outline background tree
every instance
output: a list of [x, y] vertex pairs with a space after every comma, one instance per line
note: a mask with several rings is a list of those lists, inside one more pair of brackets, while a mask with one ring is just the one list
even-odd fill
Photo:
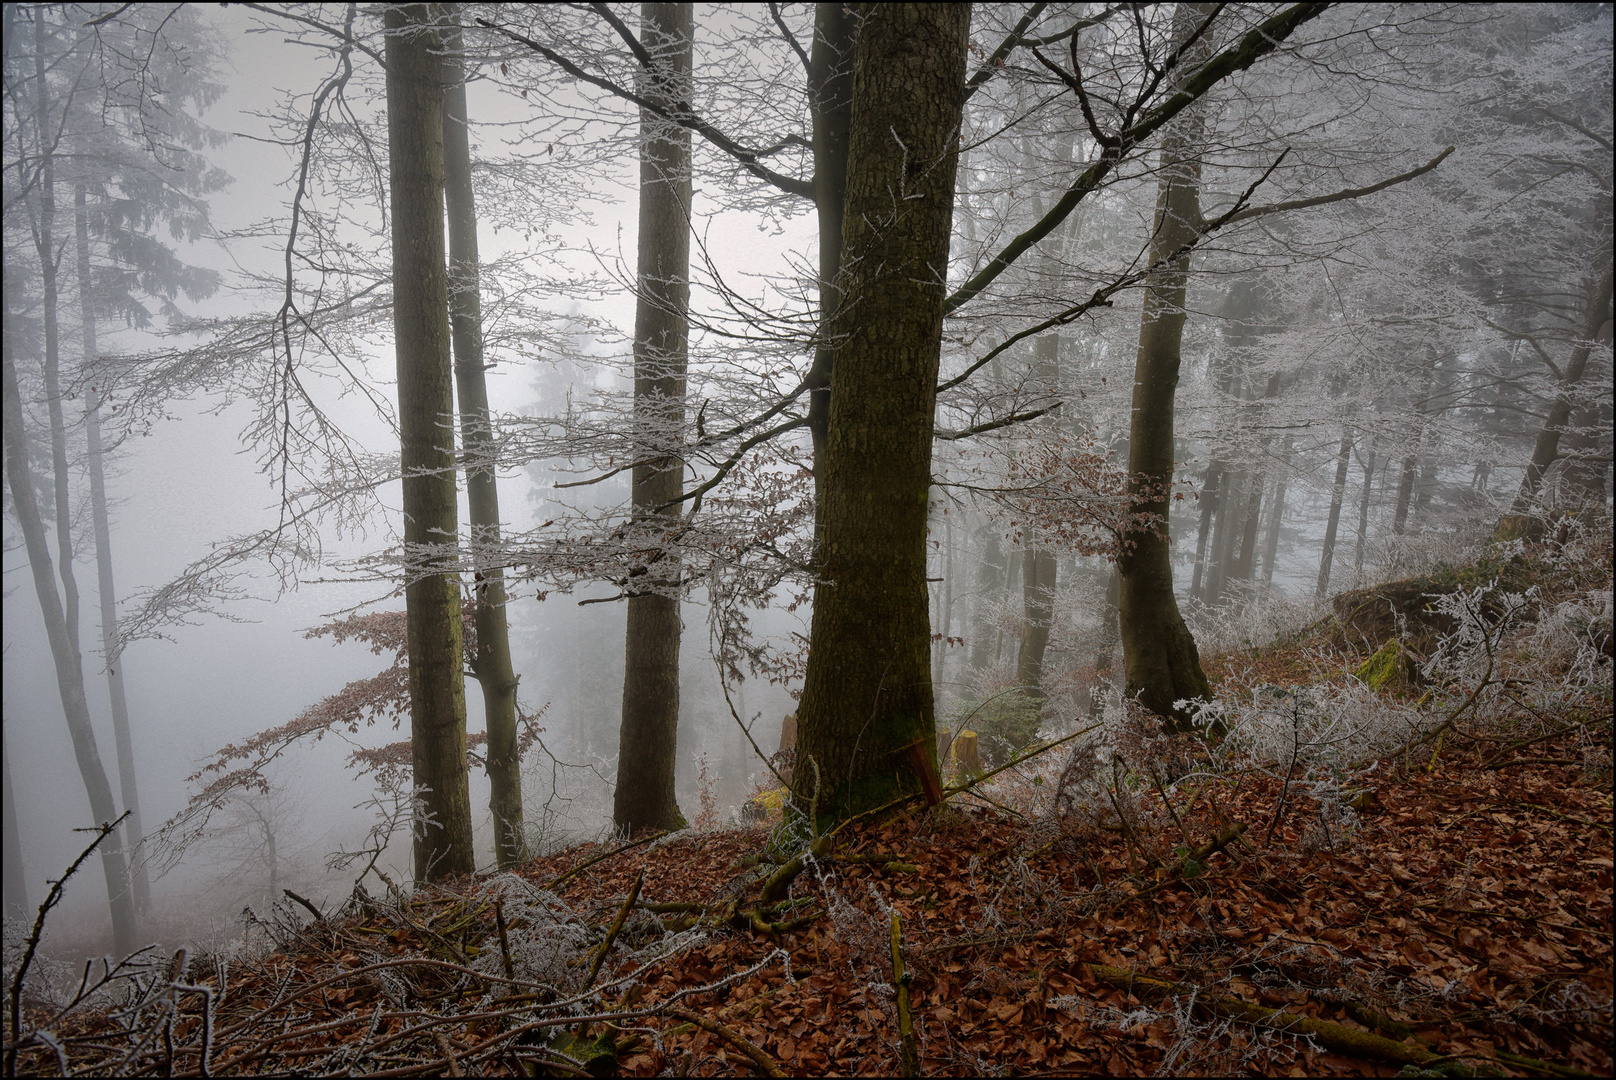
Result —
[[443, 73], [437, 54], [441, 39], [425, 5], [411, 5], [386, 12], [390, 207], [392, 212], [395, 348], [398, 362], [398, 407], [403, 483], [404, 542], [409, 572], [406, 586], [413, 779], [424, 807], [415, 824], [415, 877], [422, 882], [472, 872], [475, 866], [466, 766], [465, 702], [458, 574], [453, 573], [457, 520], [449, 302], [444, 227]]
[[678, 448], [684, 438], [688, 332], [691, 190], [689, 130], [663, 117], [688, 98], [695, 32], [691, 4], [644, 4], [640, 40], [648, 56], [642, 88], [647, 104], [641, 111], [640, 192], [634, 358], [635, 465], [632, 472], [629, 528], [644, 536], [645, 552], [629, 572], [622, 718], [613, 816], [616, 827], [631, 834], [641, 829], [670, 829], [684, 826], [674, 787], [679, 701], [681, 563], [677, 550], [667, 544], [682, 528], [678, 508], [686, 468]]
[[474, 572], [476, 608], [476, 650], [467, 668], [479, 682], [484, 702], [491, 815], [495, 826], [497, 863], [504, 869], [525, 858], [520, 756], [517, 750], [517, 679], [511, 659], [504, 568], [498, 557], [501, 526], [492, 422], [485, 378], [475, 195], [473, 188], [465, 72], [458, 9], [445, 11], [450, 23], [445, 33], [443, 119], [452, 342], [465, 468], [469, 520], [468, 541]]

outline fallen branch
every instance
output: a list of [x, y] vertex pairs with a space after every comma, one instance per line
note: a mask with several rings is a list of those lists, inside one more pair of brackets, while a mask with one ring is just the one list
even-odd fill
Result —
[[585, 991], [593, 986], [606, 957], [621, 931], [630, 912], [638, 899], [643, 882], [644, 872], [643, 867], [638, 874], [625, 901], [609, 929], [606, 937], [593, 958], [584, 986]]
[[752, 1060], [765, 1075], [774, 1078], [783, 1078], [787, 1076], [777, 1061], [760, 1048], [727, 1026], [686, 1008], [674, 1006], [662, 1011], [701, 1028], [731, 1044]]
[[890, 913], [890, 945], [893, 969], [893, 979], [896, 990], [896, 1004], [901, 1053], [902, 1075], [906, 1077], [919, 1077], [918, 1051], [910, 1004], [910, 985], [913, 977], [905, 968], [903, 960], [900, 915], [895, 906]]
[[1196, 1004], [1221, 1016], [1284, 1032], [1310, 1036], [1322, 1046], [1334, 1052], [1406, 1065], [1423, 1066], [1438, 1060], [1441, 1056], [1417, 1044], [1396, 1041], [1371, 1033], [1277, 1009], [1260, 1006], [1235, 998], [1209, 994], [1181, 984], [1103, 965], [1089, 964], [1088, 969], [1100, 982], [1137, 994], [1194, 996]]
[[[1185, 985], [1103, 965], [1088, 964], [1089, 971], [1103, 983], [1137, 994], [1194, 996], [1195, 1004], [1223, 1017], [1290, 1034], [1305, 1035], [1332, 1052], [1423, 1068], [1449, 1064], [1461, 1055], [1440, 1055], [1416, 1041], [1396, 1041], [1376, 1034], [1274, 1008], [1264, 1007], [1236, 998], [1210, 994]], [[1582, 1079], [1593, 1075], [1577, 1069], [1500, 1051], [1491, 1059], [1478, 1055], [1477, 1060], [1491, 1060], [1559, 1076]]]
[[551, 881], [544, 889], [553, 893], [565, 882], [591, 866], [634, 848], [639, 847], [668, 835], [668, 831], [663, 831], [623, 845], [584, 861]]

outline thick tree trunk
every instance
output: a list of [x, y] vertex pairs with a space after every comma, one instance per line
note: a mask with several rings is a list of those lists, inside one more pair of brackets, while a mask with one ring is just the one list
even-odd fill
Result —
[[417, 882], [473, 872], [475, 864], [466, 762], [463, 630], [458, 573], [453, 572], [458, 531], [448, 279], [444, 235], [444, 162], [440, 41], [427, 5], [406, 5], [385, 10], [395, 338], [401, 446], [411, 731], [414, 780], [431, 820], [416, 822], [414, 856]]
[[476, 572], [476, 652], [470, 667], [481, 688], [487, 737], [486, 769], [490, 784], [490, 811], [495, 828], [497, 864], [503, 869], [522, 862], [526, 855], [516, 712], [517, 680], [510, 655], [503, 565], [493, 553], [502, 538], [492, 428], [489, 412], [483, 351], [476, 207], [472, 186], [467, 105], [457, 8], [446, 12], [453, 21], [445, 37], [443, 117], [452, 340], [469, 513], [471, 560]]
[[1249, 476], [1245, 470], [1232, 470], [1226, 474], [1224, 494], [1220, 501], [1214, 526], [1211, 557], [1203, 597], [1207, 604], [1216, 605], [1222, 601], [1225, 587], [1232, 574], [1233, 564], [1237, 558], [1239, 537], [1243, 536], [1243, 513], [1246, 508]]
[[29, 907], [24, 866], [21, 853], [20, 832], [13, 784], [9, 764], [9, 749], [0, 749], [0, 780], [3, 784], [3, 805], [0, 810], [3, 815], [3, 830], [0, 834], [0, 843], [3, 847], [3, 863], [0, 868], [4, 878], [4, 915], [5, 919], [22, 920], [27, 916]]
[[815, 31], [810, 56], [808, 82], [814, 168], [814, 196], [818, 228], [819, 336], [808, 378], [809, 394], [808, 422], [812, 443], [816, 492], [816, 551], [823, 519], [823, 463], [830, 414], [831, 382], [835, 360], [833, 322], [840, 295], [838, 276], [840, 270], [852, 100], [854, 54], [860, 21], [850, 6], [840, 0], [815, 4]]
[[[1174, 398], [1179, 377], [1189, 254], [1185, 253], [1147, 277], [1133, 396], [1129, 452], [1130, 512], [1152, 515], [1151, 525], [1128, 532], [1118, 564], [1121, 577], [1120, 616], [1127, 694], [1176, 727], [1182, 727], [1188, 716], [1174, 702], [1210, 698], [1211, 692], [1194, 641], [1181, 616], [1173, 588], [1169, 546], [1168, 519], [1174, 464]], [[1181, 116], [1165, 140], [1155, 226], [1149, 254], [1152, 263], [1163, 260], [1192, 241], [1200, 224], [1199, 199], [1200, 171], [1196, 153], [1205, 126], [1201, 110], [1192, 110]], [[1180, 4], [1174, 17], [1174, 41], [1185, 42], [1211, 11], [1210, 4]], [[1204, 58], [1204, 50], [1196, 49], [1201, 54], [1194, 62], [1186, 55], [1182, 71], [1193, 71]]]
[[1354, 439], [1352, 415], [1354, 409], [1349, 405], [1343, 428], [1343, 433], [1338, 456], [1336, 473], [1316, 588], [1316, 598], [1322, 601], [1328, 594], [1334, 551], [1350, 466], [1351, 455]]
[[[101, 433], [99, 396], [92, 387], [86, 417], [86, 437], [99, 596], [102, 648], [106, 671], [122, 799], [129, 818], [124, 827], [127, 866], [137, 913], [140, 917], [150, 913], [150, 880], [147, 868], [134, 849], [144, 836], [140, 810], [129, 716], [118, 637], [118, 625], [110, 540], [110, 526], [104, 469], [104, 452]], [[94, 362], [98, 345], [88, 233], [88, 219], [85, 188], [82, 184], [75, 187], [75, 222], [81, 329], [86, 365]]]
[[[76, 759], [95, 823], [106, 823], [118, 818], [111, 788], [98, 751], [83, 682], [82, 663], [76, 641], [69, 635], [62, 599], [57, 592], [52, 561], [36, 499], [13, 351], [12, 322], [8, 312], [4, 322], [3, 389], [3, 421], [8, 479], [17, 520], [23, 536], [53, 658], [59, 692]], [[135, 951], [137, 930], [133, 901], [127, 885], [121, 848], [103, 844], [100, 854], [111, 913], [114, 952], [120, 959]]]
[[[679, 709], [679, 661], [681, 624], [678, 595], [681, 567], [677, 554], [650, 538], [674, 536], [680, 523], [677, 499], [682, 490], [684, 463], [677, 450], [683, 439], [688, 332], [690, 196], [690, 131], [643, 109], [638, 250], [638, 297], [634, 335], [636, 455], [656, 459], [633, 469], [631, 507], [636, 532], [648, 539], [644, 575], [632, 579], [627, 615], [623, 704], [613, 822], [623, 832], [683, 827], [685, 820], [676, 802], [675, 773]], [[687, 99], [693, 56], [693, 15], [690, 3], [647, 3], [642, 6], [642, 42], [657, 62], [644, 78], [644, 91], [649, 101], [672, 103]]]
[[935, 782], [935, 735], [929, 653], [926, 536], [935, 404], [969, 24], [969, 5], [871, 5], [861, 5], [862, 30], [856, 52], [841, 269], [842, 300], [835, 323], [838, 340], [822, 475], [823, 537], [793, 783], [797, 800], [835, 818], [856, 814]]
[[1539, 494], [1544, 475], [1559, 457], [1559, 441], [1573, 410], [1572, 396], [1583, 377], [1593, 346], [1606, 322], [1610, 320], [1613, 296], [1613, 273], [1609, 262], [1610, 252], [1607, 245], [1601, 257], [1602, 268], [1589, 289], [1576, 342], [1562, 372], [1549, 414], [1538, 436], [1519, 492], [1511, 509], [1512, 514], [1524, 513]]

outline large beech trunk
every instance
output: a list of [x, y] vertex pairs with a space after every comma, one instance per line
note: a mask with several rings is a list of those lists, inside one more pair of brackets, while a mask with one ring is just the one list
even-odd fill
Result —
[[930, 668], [926, 541], [936, 387], [950, 241], [970, 10], [966, 5], [863, 5], [853, 84], [834, 378], [821, 469], [822, 541], [793, 784], [798, 803], [843, 818], [917, 790], [935, 778], [935, 736]]
[[[1189, 254], [1185, 253], [1147, 277], [1134, 383], [1129, 450], [1129, 512], [1152, 515], [1153, 524], [1127, 532], [1120, 558], [1120, 623], [1127, 694], [1167, 721], [1169, 727], [1182, 727], [1189, 717], [1174, 702], [1212, 697], [1194, 640], [1183, 620], [1174, 594], [1169, 550], [1168, 519], [1174, 463], [1174, 398], [1179, 377]], [[1199, 109], [1181, 116], [1164, 141], [1159, 197], [1149, 258], [1154, 264], [1191, 243], [1200, 224], [1198, 149], [1205, 123]], [[1181, 3], [1174, 18], [1174, 39], [1182, 43], [1208, 17], [1210, 5]], [[1185, 56], [1186, 71], [1197, 66]]]
[[475, 864], [466, 759], [462, 616], [458, 574], [452, 571], [458, 531], [448, 279], [444, 235], [443, 70], [438, 58], [439, 36], [427, 5], [406, 5], [385, 10], [387, 87], [395, 335], [402, 473], [411, 733], [414, 779], [429, 819], [415, 822], [414, 875], [419, 883], [472, 872]]
[[[671, 536], [678, 531], [684, 463], [673, 449], [684, 436], [689, 291], [690, 131], [642, 109], [638, 254], [638, 299], [634, 334], [636, 454], [645, 462], [632, 469], [631, 511], [638, 534]], [[678, 592], [681, 567], [676, 553], [649, 541], [644, 574], [636, 579], [627, 603], [624, 686], [614, 818], [617, 829], [629, 832], [683, 827], [685, 820], [677, 804], [675, 786], [681, 623]], [[644, 77], [647, 100], [670, 104], [686, 99], [693, 60], [693, 15], [690, 3], [646, 3], [642, 10], [642, 41], [657, 63]]]
[[516, 713], [516, 679], [510, 653], [503, 566], [489, 552], [501, 539], [500, 510], [484, 367], [476, 209], [472, 186], [467, 107], [460, 30], [456, 22], [445, 35], [445, 82], [443, 116], [452, 344], [465, 466], [472, 562], [476, 572], [476, 651], [470, 667], [481, 688], [487, 737], [486, 769], [490, 784], [490, 810], [496, 834], [496, 859], [502, 869], [521, 862], [526, 857]]

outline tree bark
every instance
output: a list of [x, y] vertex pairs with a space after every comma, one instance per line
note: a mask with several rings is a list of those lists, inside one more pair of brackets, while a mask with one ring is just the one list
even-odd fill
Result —
[[[1286, 486], [1283, 476], [1276, 478], [1274, 493], [1270, 500], [1265, 529], [1265, 536], [1262, 563], [1262, 574], [1265, 584], [1272, 584], [1280, 530]], [[1289, 441], [1287, 437], [1284, 459], [1289, 460]]]
[[427, 5], [389, 7], [385, 14], [395, 336], [401, 444], [412, 762], [427, 816], [415, 824], [414, 871], [418, 883], [473, 872], [475, 865], [466, 759], [463, 630], [458, 573], [453, 571], [458, 530], [448, 279], [444, 235], [443, 73], [436, 51], [441, 43]]
[[1336, 473], [1316, 588], [1316, 598], [1322, 601], [1327, 596], [1339, 523], [1350, 466], [1351, 453], [1354, 441], [1353, 422], [1353, 407], [1349, 404], [1343, 426], [1343, 433], [1338, 456]]
[[476, 584], [476, 650], [470, 669], [481, 688], [487, 737], [486, 769], [490, 784], [490, 811], [495, 828], [497, 865], [503, 869], [526, 859], [516, 711], [517, 680], [510, 655], [503, 565], [490, 554], [501, 542], [501, 528], [493, 433], [488, 404], [483, 347], [476, 206], [472, 185], [468, 114], [457, 4], [444, 11], [451, 22], [445, 36], [443, 122], [448, 233], [451, 330], [469, 513], [468, 534]]
[[808, 378], [809, 402], [808, 420], [813, 452], [816, 498], [816, 551], [823, 514], [822, 468], [830, 414], [830, 388], [835, 362], [833, 322], [841, 293], [838, 280], [841, 258], [853, 82], [853, 61], [860, 21], [847, 3], [836, 1], [815, 4], [815, 31], [809, 60], [808, 91], [811, 118], [814, 171], [813, 181], [818, 231], [819, 263], [819, 335]]
[[[665, 509], [682, 491], [684, 464], [676, 449], [683, 439], [688, 334], [690, 194], [690, 131], [644, 109], [641, 116], [641, 143], [634, 405], [638, 460], [655, 459], [633, 469], [630, 509], [637, 533], [648, 538], [644, 574], [632, 580], [627, 613], [622, 719], [614, 815], [615, 827], [626, 832], [680, 828], [686, 823], [676, 801], [675, 774], [679, 705], [679, 657], [681, 628], [678, 595], [681, 567], [677, 554], [651, 537], [670, 538], [680, 527], [678, 507]], [[671, 104], [686, 99], [692, 69], [694, 24], [690, 3], [649, 3], [642, 5], [642, 42], [657, 64], [644, 75], [647, 100]]]
[[935, 405], [970, 14], [969, 5], [871, 5], [860, 5], [861, 34], [856, 51], [838, 310], [836, 363], [823, 461], [823, 537], [793, 783], [798, 802], [831, 817], [846, 817], [921, 789], [935, 777], [935, 735], [929, 653], [926, 529]]
[[[1131, 416], [1129, 454], [1129, 512], [1151, 515], [1152, 524], [1128, 531], [1120, 558], [1120, 620], [1127, 694], [1164, 719], [1171, 728], [1183, 728], [1189, 716], [1174, 703], [1212, 696], [1194, 641], [1181, 616], [1173, 588], [1168, 529], [1168, 518], [1174, 463], [1174, 397], [1179, 377], [1189, 254], [1185, 253], [1146, 278]], [[1200, 224], [1199, 200], [1200, 168], [1196, 154], [1204, 129], [1204, 114], [1194, 108], [1182, 114], [1164, 141], [1159, 198], [1149, 258], [1155, 264], [1191, 242]], [[1181, 4], [1174, 15], [1174, 41], [1182, 44], [1211, 11], [1211, 4]], [[1186, 56], [1180, 70], [1183, 78], [1205, 60], [1204, 48], [1194, 60]]]
[[1375, 440], [1372, 440], [1363, 465], [1363, 484], [1360, 498], [1359, 515], [1354, 556], [1354, 586], [1361, 584], [1373, 485], [1373, 480], [1377, 457]]
[[1210, 576], [1208, 572], [1209, 541], [1222, 487], [1226, 482], [1228, 474], [1218, 459], [1214, 458], [1209, 462], [1198, 501], [1200, 510], [1195, 559], [1190, 595], [1198, 600], [1204, 597], [1205, 585]]
[[1573, 406], [1572, 393], [1581, 381], [1594, 344], [1606, 322], [1610, 320], [1613, 295], [1613, 273], [1609, 262], [1610, 250], [1607, 245], [1602, 252], [1603, 268], [1588, 290], [1577, 340], [1563, 370], [1549, 414], [1538, 436], [1519, 492], [1511, 509], [1512, 514], [1524, 514], [1539, 493], [1544, 475], [1559, 457], [1559, 440], [1570, 418]]
[[4, 918], [20, 920], [26, 918], [29, 908], [24, 866], [21, 853], [20, 832], [13, 783], [9, 765], [9, 749], [0, 749], [0, 767], [3, 771], [3, 809], [3, 832], [0, 836], [0, 843], [3, 847], [3, 863], [0, 867], [4, 877]]
[[1023, 585], [1023, 609], [1022, 634], [1017, 656], [1017, 684], [1026, 696], [1041, 701], [1045, 696], [1042, 684], [1044, 661], [1049, 639], [1053, 613], [1053, 601], [1059, 566], [1054, 554], [1048, 550], [1029, 548], [1023, 552], [1022, 563]]
[[[8, 479], [19, 527], [22, 531], [53, 660], [65, 718], [94, 821], [103, 825], [117, 818], [111, 788], [97, 748], [83, 682], [82, 662], [76, 641], [70, 636], [62, 600], [56, 589], [55, 574], [36, 498], [13, 350], [10, 312], [4, 322], [3, 386], [4, 432]], [[121, 958], [134, 952], [137, 932], [134, 906], [127, 884], [121, 847], [103, 845], [100, 854], [111, 913], [114, 952]]]
[[[91, 387], [86, 415], [86, 437], [100, 608], [101, 635], [123, 806], [130, 816], [124, 826], [126, 859], [137, 915], [144, 916], [150, 913], [150, 882], [147, 867], [133, 853], [144, 836], [140, 811], [129, 715], [118, 636], [118, 623], [110, 541], [110, 526], [104, 469], [104, 453], [100, 422], [100, 395]], [[88, 218], [85, 187], [81, 184], [75, 187], [75, 231], [83, 355], [87, 364], [93, 364], [97, 350], [97, 330], [88, 234]]]

